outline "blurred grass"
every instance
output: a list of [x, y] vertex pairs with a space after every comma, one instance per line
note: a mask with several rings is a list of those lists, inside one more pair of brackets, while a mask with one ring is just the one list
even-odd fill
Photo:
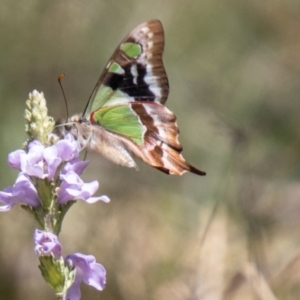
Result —
[[[298, 266], [299, 262], [300, 134], [299, 102], [300, 86], [300, 2], [292, 0], [260, 1], [215, 0], [115, 1], [13, 1], [3, 0], [0, 5], [0, 123], [1, 154], [0, 159], [0, 190], [13, 183], [17, 173], [8, 168], [6, 161], [9, 152], [20, 147], [25, 139], [23, 113], [28, 93], [35, 89], [44, 92], [52, 115], [57, 118], [66, 114], [61, 93], [56, 80], [58, 74], [65, 72], [64, 86], [72, 113], [81, 112], [96, 81], [112, 52], [123, 37], [135, 26], [149, 19], [158, 18], [164, 24], [166, 39], [164, 60], [170, 81], [171, 91], [167, 105], [178, 117], [185, 159], [209, 173], [204, 179], [188, 174], [181, 177], [167, 176], [140, 163], [140, 172], [119, 167], [92, 154], [88, 158], [93, 161], [85, 175], [85, 181], [98, 179], [100, 183], [99, 193], [108, 194], [112, 200], [110, 204], [98, 204], [91, 206], [80, 202], [70, 211], [63, 228], [61, 238], [65, 255], [76, 251], [94, 254], [107, 270], [108, 276], [106, 291], [100, 293], [88, 287], [83, 287], [83, 299], [241, 299], [299, 299], [300, 291]], [[53, 299], [51, 290], [44, 284], [37, 268], [38, 261], [33, 252], [32, 235], [35, 225], [19, 206], [11, 211], [0, 215], [0, 299], [16, 300], [37, 298]]]

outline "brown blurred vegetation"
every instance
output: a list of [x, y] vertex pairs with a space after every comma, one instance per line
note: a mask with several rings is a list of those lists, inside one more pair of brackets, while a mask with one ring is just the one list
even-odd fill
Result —
[[[300, 51], [300, 2], [295, 0], [223, 0], [167, 0], [141, 1], [135, 0], [47, 1], [29, 0], [25, 1], [5, 0], [0, 3], [0, 137], [1, 141], [0, 172], [0, 189], [12, 184], [17, 173], [8, 167], [6, 161], [8, 152], [19, 148], [25, 139], [23, 114], [28, 93], [35, 89], [45, 93], [50, 113], [56, 118], [65, 115], [65, 108], [56, 78], [62, 71], [67, 75], [63, 82], [71, 113], [81, 112], [96, 81], [112, 52], [124, 35], [141, 22], [154, 18], [160, 19], [164, 25], [166, 38], [165, 64], [170, 80], [171, 91], [167, 105], [177, 115], [185, 157], [189, 162], [206, 171], [208, 175], [202, 178], [189, 174], [179, 177], [167, 176], [140, 163], [139, 172], [114, 165], [100, 157], [88, 155], [92, 162], [84, 175], [87, 182], [96, 179], [100, 182], [99, 194], [106, 194], [112, 199], [110, 204], [76, 204], [68, 214], [60, 237], [65, 254], [80, 252], [94, 255], [105, 267], [108, 273], [106, 290], [100, 293], [84, 285], [82, 299], [124, 300], [157, 299], [189, 300], [196, 299], [300, 299], [300, 291]], [[43, 281], [37, 268], [38, 260], [33, 251], [32, 235], [36, 224], [20, 207], [14, 207], [12, 211], [0, 214], [0, 299], [14, 300], [39, 299], [53, 299], [53, 294]]]

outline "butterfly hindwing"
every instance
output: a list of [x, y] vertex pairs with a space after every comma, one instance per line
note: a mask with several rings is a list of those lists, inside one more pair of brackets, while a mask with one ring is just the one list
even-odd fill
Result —
[[96, 111], [91, 114], [91, 123], [99, 125], [105, 129], [115, 134], [123, 136], [135, 143], [139, 145], [144, 145], [144, 135], [146, 128], [142, 123], [140, 116], [136, 114], [131, 104], [117, 104], [119, 105], [106, 106]]
[[89, 120], [90, 114], [101, 107], [118, 104], [122, 104], [135, 101], [158, 102], [164, 104], [167, 99], [169, 88], [167, 76], [163, 64], [162, 58], [164, 47], [164, 34], [161, 22], [157, 20], [152, 20], [136, 27], [119, 45], [112, 56], [97, 83], [84, 112], [83, 117]]
[[92, 114], [92, 119], [93, 123], [99, 125], [115, 135], [116, 140], [120, 137], [130, 151], [145, 162], [153, 167], [158, 169], [166, 173], [180, 175], [185, 172], [190, 171], [203, 176], [205, 173], [189, 165], [184, 159], [181, 154], [182, 148], [178, 140], [179, 129], [178, 129], [175, 115], [167, 108], [160, 103], [137, 101], [125, 104], [121, 104], [102, 108]]

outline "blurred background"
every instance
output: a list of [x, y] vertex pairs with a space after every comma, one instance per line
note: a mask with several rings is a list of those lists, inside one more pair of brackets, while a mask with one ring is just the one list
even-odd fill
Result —
[[[96, 179], [100, 182], [99, 195], [107, 194], [112, 202], [90, 205], [79, 202], [70, 210], [65, 220], [60, 238], [65, 255], [75, 252], [95, 255], [107, 270], [107, 285], [103, 293], [82, 285], [82, 299], [124, 300], [157, 299], [189, 300], [196, 299], [300, 299], [300, 293], [300, 23], [300, 2], [296, 0], [223, 0], [146, 0], [104, 0], [76, 1], [2, 0], [0, 6], [0, 167], [0, 190], [14, 183], [17, 173], [7, 166], [7, 153], [20, 148], [25, 139], [23, 114], [28, 93], [35, 89], [43, 91], [47, 100], [50, 115], [55, 118], [67, 116], [57, 77], [62, 72], [66, 74], [63, 83], [71, 113], [82, 112], [90, 93], [114, 49], [125, 35], [138, 24], [154, 18], [162, 21], [165, 30], [166, 42], [164, 60], [171, 88], [167, 106], [177, 115], [184, 157], [192, 164], [207, 172], [206, 178], [187, 173], [180, 177], [166, 175], [139, 162], [140, 172], [118, 166], [96, 155], [89, 154], [88, 159], [92, 161], [85, 173], [84, 180], [88, 182]], [[36, 224], [19, 205], [0, 215], [0, 299], [14, 300], [39, 299], [54, 299], [52, 291], [44, 282], [39, 271], [32, 238]]]

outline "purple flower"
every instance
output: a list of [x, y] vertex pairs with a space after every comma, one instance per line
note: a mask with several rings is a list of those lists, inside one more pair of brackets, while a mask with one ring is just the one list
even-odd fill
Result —
[[52, 180], [58, 167], [62, 162], [66, 162], [70, 161], [74, 159], [78, 159], [79, 155], [79, 146], [78, 144], [70, 134], [68, 137], [67, 137], [63, 140], [58, 141], [57, 143], [52, 146], [48, 147], [44, 150], [43, 157], [47, 163], [48, 169], [48, 177], [47, 175], [48, 180]]
[[[18, 203], [24, 203], [35, 207], [40, 204], [40, 200], [38, 194], [51, 194], [53, 191], [38, 190], [38, 193], [35, 188], [53, 188], [49, 185], [38, 185], [34, 186], [32, 182], [38, 182], [33, 178], [46, 179], [49, 181], [53, 180], [55, 175], [59, 175], [59, 180], [54, 182], [59, 186], [54, 187], [58, 195], [58, 204], [66, 204], [68, 201], [81, 199], [89, 203], [93, 203], [99, 201], [109, 202], [108, 196], [92, 197], [98, 188], [99, 182], [95, 181], [88, 183], [84, 183], [79, 176], [87, 166], [89, 162], [80, 160], [79, 155], [80, 147], [78, 143], [72, 135], [68, 134], [64, 139], [51, 146], [47, 147], [43, 146], [39, 141], [33, 141], [28, 146], [28, 154], [23, 150], [17, 150], [9, 154], [8, 158], [8, 162], [11, 167], [21, 170], [18, 179], [13, 187], [9, 187], [0, 192], [0, 202], [5, 204], [0, 209], [0, 211], [10, 210], [12, 206]], [[43, 201], [47, 201], [47, 199], [40, 199]], [[59, 169], [60, 174], [57, 174]]]
[[31, 143], [30, 142], [28, 153], [27, 153], [23, 150], [17, 150], [9, 154], [8, 158], [8, 162], [11, 167], [19, 169], [23, 172], [30, 176], [41, 178], [43, 178], [44, 171], [44, 167], [43, 160], [42, 161], [43, 155], [44, 147], [40, 142], [36, 141], [35, 141]]
[[103, 290], [106, 282], [106, 272], [104, 268], [101, 264], [97, 263], [94, 256], [90, 255], [84, 255], [80, 253], [76, 253], [66, 256], [65, 260], [68, 264], [76, 269], [76, 273], [75, 280], [72, 285], [67, 292], [67, 299], [72, 300], [79, 300], [81, 296], [80, 286], [81, 282], [83, 282], [91, 286], [92, 286], [98, 290]]
[[48, 232], [36, 229], [34, 234], [35, 248], [35, 253], [40, 256], [47, 255], [51, 255], [51, 254], [55, 257], [53, 258], [59, 259], [61, 255], [61, 244], [60, 244], [56, 235], [50, 232]]
[[21, 156], [26, 154], [24, 150], [18, 150], [11, 152], [8, 156], [8, 163], [10, 167], [17, 169], [21, 169]]
[[19, 174], [15, 184], [12, 186], [6, 188], [2, 191], [0, 191], [0, 202], [6, 205], [0, 206], [0, 211], [7, 211], [11, 209], [15, 204], [21, 203], [36, 207], [40, 205], [40, 199], [34, 186], [27, 176], [23, 172], [19, 173]]
[[29, 149], [27, 154], [24, 150], [17, 150], [9, 154], [8, 158], [8, 162], [11, 167], [18, 169], [25, 173], [29, 176], [40, 178], [46, 178], [51, 181], [54, 177], [58, 167], [64, 162], [68, 162], [73, 161], [72, 165], [75, 170], [76, 168], [81, 172], [83, 171], [85, 164], [78, 162], [79, 153], [80, 149], [78, 144], [71, 135], [67, 135], [65, 139], [59, 141], [55, 144], [49, 147], [45, 147], [38, 141], [34, 141], [29, 144]]
[[70, 161], [62, 168], [61, 173], [64, 174], [65, 174], [70, 171], [74, 171], [76, 174], [81, 175], [89, 163], [89, 161], [82, 161], [78, 158], [76, 158]]
[[99, 185], [97, 181], [95, 181], [88, 183], [84, 183], [78, 175], [74, 171], [70, 171], [65, 174], [61, 174], [60, 177], [62, 183], [59, 189], [58, 196], [58, 203], [62, 204], [66, 204], [68, 201], [81, 199], [89, 203], [94, 203], [100, 200], [106, 202], [110, 201], [107, 196], [95, 197], [91, 197], [97, 190]]

